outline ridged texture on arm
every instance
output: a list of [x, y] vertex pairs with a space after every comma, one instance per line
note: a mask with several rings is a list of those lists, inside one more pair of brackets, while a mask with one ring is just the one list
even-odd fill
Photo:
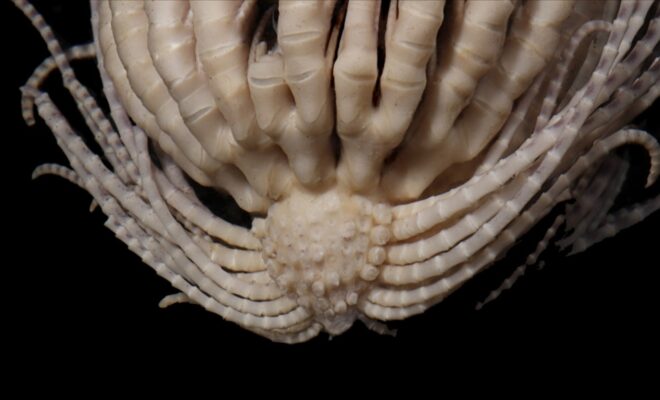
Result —
[[347, 9], [346, 22], [334, 71], [338, 117], [337, 130], [342, 142], [342, 152], [339, 169], [341, 182], [357, 191], [368, 191], [378, 184], [384, 159], [403, 139], [426, 87], [426, 67], [435, 51], [437, 33], [444, 20], [444, 2], [412, 1], [391, 1], [388, 13], [384, 47], [386, 56], [379, 82], [377, 61], [379, 28], [380, 2], [350, 2]]

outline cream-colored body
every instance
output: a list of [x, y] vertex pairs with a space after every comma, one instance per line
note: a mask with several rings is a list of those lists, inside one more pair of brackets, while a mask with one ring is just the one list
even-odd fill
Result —
[[[559, 244], [578, 251], [660, 209], [660, 197], [608, 214], [620, 186], [607, 190], [605, 182], [623, 182], [628, 161], [611, 155], [612, 150], [628, 142], [645, 146], [652, 159], [647, 185], [655, 183], [660, 163], [659, 143], [649, 134], [624, 126], [660, 96], [660, 62], [656, 51], [660, 35], [658, 8], [652, 1], [491, 0], [325, 1], [280, 1], [271, 8], [252, 1], [92, 1], [96, 54], [114, 126], [110, 124], [68, 64], [69, 59], [92, 56], [93, 49], [81, 48], [64, 54], [29, 2], [14, 0], [41, 31], [55, 57], [39, 68], [24, 89], [24, 113], [30, 123], [33, 103], [56, 135], [74, 171], [47, 166], [37, 172], [60, 174], [86, 188], [109, 218], [107, 226], [183, 294], [163, 302], [188, 300], [275, 341], [298, 342], [314, 337], [322, 330], [339, 335], [359, 319], [369, 323], [404, 318], [424, 311], [506, 253], [516, 240], [561, 202], [570, 202], [529, 259], [532, 264], [562, 226], [570, 234]], [[112, 168], [108, 168], [71, 129], [39, 85], [50, 68], [58, 67]], [[214, 215], [196, 196], [193, 185], [207, 186], [226, 193], [254, 217], [251, 229], [236, 226]]]

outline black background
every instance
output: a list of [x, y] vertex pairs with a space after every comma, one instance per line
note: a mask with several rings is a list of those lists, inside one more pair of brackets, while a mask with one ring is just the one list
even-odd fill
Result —
[[[34, 167], [44, 162], [66, 162], [43, 123], [29, 129], [21, 120], [19, 87], [48, 52], [45, 45], [24, 16], [7, 1], [1, 1], [0, 12], [7, 61], [3, 62], [3, 183], [4, 221], [3, 259], [5, 303], [10, 320], [7, 330], [16, 337], [7, 350], [16, 351], [16, 370], [30, 374], [57, 370], [56, 360], [64, 358], [80, 366], [101, 364], [109, 360], [123, 360], [129, 363], [172, 357], [199, 357], [266, 374], [260, 366], [268, 364], [271, 369], [286, 362], [318, 367], [338, 360], [348, 368], [389, 369], [393, 371], [417, 368], [417, 359], [433, 360], [439, 367], [455, 365], [457, 359], [470, 364], [473, 370], [490, 369], [509, 362], [523, 366], [546, 360], [559, 361], [564, 367], [636, 365], [639, 356], [657, 363], [659, 329], [654, 325], [659, 315], [658, 258], [660, 218], [657, 213], [637, 226], [575, 257], [554, 260], [542, 271], [531, 271], [499, 299], [477, 313], [472, 308], [515, 267], [516, 261], [501, 263], [423, 315], [393, 325], [399, 329], [397, 338], [378, 336], [357, 323], [350, 331], [331, 340], [324, 334], [310, 342], [293, 346], [271, 343], [193, 305], [178, 305], [165, 310], [157, 308], [158, 300], [174, 290], [138, 259], [103, 226], [104, 218], [99, 212], [88, 213], [90, 195], [57, 177], [29, 178]], [[86, 1], [34, 1], [65, 46], [87, 42], [91, 38]], [[69, 107], [68, 116], [76, 113], [69, 100], [61, 93], [56, 98]], [[56, 92], [60, 79], [56, 74], [49, 81], [50, 92]], [[91, 82], [94, 74], [81, 75], [84, 82]], [[91, 70], [92, 63], [79, 63], [83, 70]]]

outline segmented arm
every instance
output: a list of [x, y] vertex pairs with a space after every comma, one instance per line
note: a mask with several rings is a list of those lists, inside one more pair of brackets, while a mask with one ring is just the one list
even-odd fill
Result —
[[339, 181], [358, 192], [365, 192], [377, 186], [384, 159], [403, 139], [426, 87], [426, 67], [435, 51], [437, 34], [444, 19], [444, 1], [392, 1], [388, 12], [387, 29], [385, 33], [385, 59], [382, 73], [378, 81], [378, 45], [380, 9], [380, 2], [350, 2], [347, 9], [346, 22], [334, 71], [337, 106], [337, 130], [342, 142], [342, 155], [339, 167]]

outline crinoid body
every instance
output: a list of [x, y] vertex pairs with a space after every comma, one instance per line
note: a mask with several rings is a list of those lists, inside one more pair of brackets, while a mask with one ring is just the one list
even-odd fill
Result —
[[[544, 216], [554, 218], [522, 267], [485, 301], [493, 300], [551, 245], [572, 254], [639, 222], [660, 208], [659, 194], [635, 204], [618, 204], [629, 165], [637, 161], [614, 151], [625, 144], [645, 148], [651, 162], [645, 186], [654, 186], [660, 167], [660, 146], [655, 136], [629, 124], [660, 96], [660, 21], [658, 4], [647, 0], [601, 1], [542, 0], [388, 1], [91, 1], [94, 43], [63, 50], [45, 21], [27, 0], [13, 0], [41, 33], [51, 53], [23, 87], [23, 113], [28, 124], [35, 123], [34, 108], [51, 129], [71, 166], [39, 166], [34, 175], [58, 174], [86, 189], [107, 218], [106, 227], [181, 293], [163, 299], [162, 306], [187, 300], [274, 341], [301, 342], [325, 332], [338, 336], [359, 319], [377, 331], [387, 332], [384, 322], [422, 313], [499, 259]], [[100, 150], [95, 153], [71, 126], [41, 85], [48, 73], [58, 68]], [[105, 113], [77, 78], [69, 62], [96, 57], [109, 112]], [[250, 217], [245, 227], [217, 210], [202, 193], [225, 194]]]

